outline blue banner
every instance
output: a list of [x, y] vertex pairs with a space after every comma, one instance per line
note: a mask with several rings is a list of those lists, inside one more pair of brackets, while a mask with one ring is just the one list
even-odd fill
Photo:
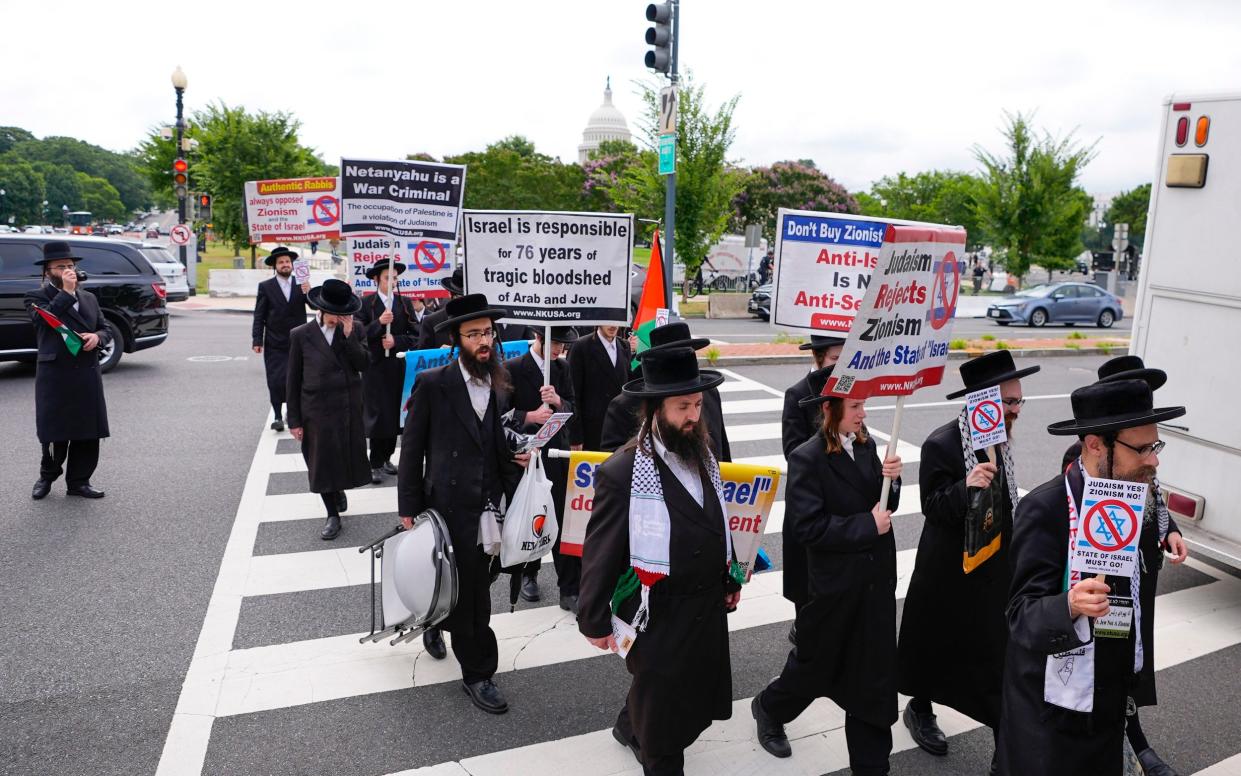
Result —
[[[400, 421], [403, 428], [407, 415], [407, 402], [412, 393], [415, 381], [421, 372], [446, 365], [455, 357], [454, 350], [448, 347], [408, 351], [404, 354], [405, 362], [405, 378], [401, 401]], [[523, 355], [529, 351], [531, 342], [522, 340], [521, 341], [495, 342], [494, 354], [504, 360]]]
[[873, 248], [881, 248], [887, 225], [879, 220], [873, 222], [798, 215], [785, 215], [783, 240], [790, 241], [855, 245]]

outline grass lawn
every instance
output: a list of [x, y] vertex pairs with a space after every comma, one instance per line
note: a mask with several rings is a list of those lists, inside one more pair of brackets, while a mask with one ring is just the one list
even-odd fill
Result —
[[[233, 269], [233, 260], [236, 255], [232, 248], [228, 247], [225, 243], [212, 241], [207, 251], [199, 253], [198, 260], [197, 282], [196, 286], [198, 295], [206, 295], [208, 291], [208, 285], [209, 269]], [[244, 268], [250, 268], [249, 250], [245, 250], [243, 256], [245, 261]]]
[[651, 248], [635, 247], [633, 251], [633, 260], [634, 264], [644, 267], [649, 265]]

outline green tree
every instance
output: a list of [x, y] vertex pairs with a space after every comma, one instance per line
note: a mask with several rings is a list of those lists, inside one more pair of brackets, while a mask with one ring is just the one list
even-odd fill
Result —
[[79, 171], [74, 173], [81, 193], [81, 209], [90, 211], [96, 220], [115, 221], [124, 219], [127, 211], [116, 188], [106, 179], [89, 175]]
[[972, 174], [950, 171], [928, 171], [911, 175], [901, 172], [896, 177], [886, 176], [873, 184], [868, 195], [859, 199], [862, 214], [874, 216], [964, 226], [967, 232], [967, 250], [977, 250], [985, 241], [985, 233], [978, 212], [977, 204], [983, 185], [982, 180]]
[[1020, 113], [1014, 115], [1005, 113], [1007, 123], [1002, 131], [1007, 145], [1002, 152], [993, 153], [976, 145], [974, 153], [983, 170], [983, 186], [979, 192], [977, 211], [984, 228], [999, 251], [1006, 270], [1022, 278], [1035, 262], [1049, 271], [1072, 268], [1075, 256], [1082, 252], [1081, 227], [1091, 209], [1091, 199], [1075, 184], [1079, 174], [1095, 155], [1094, 144], [1082, 147], [1071, 134], [1061, 139], [1032, 129], [1029, 118]]
[[63, 207], [67, 206], [70, 211], [86, 209], [82, 207], [82, 189], [75, 170], [67, 165], [48, 162], [37, 162], [32, 165], [45, 180], [45, 198], [48, 202], [49, 219], [54, 222], [60, 222]]
[[621, 208], [613, 198], [612, 191], [630, 168], [643, 163], [641, 155], [635, 144], [626, 140], [606, 140], [601, 142], [598, 148], [591, 152], [587, 161], [583, 166], [584, 180], [581, 194], [583, 202], [582, 209], [587, 211], [620, 212]]
[[[132, 152], [132, 157], [136, 160], [137, 168], [145, 181], [153, 203], [165, 209], [174, 207], [176, 203], [172, 181], [172, 166], [176, 156], [176, 141], [161, 137], [161, 127], [153, 127], [148, 130], [147, 135]], [[192, 125], [186, 129], [186, 138], [194, 138], [197, 127]]]
[[35, 136], [27, 130], [17, 127], [0, 127], [0, 155], [8, 152], [12, 147], [18, 143], [29, 140], [34, 140]]
[[529, 140], [520, 136], [511, 136], [490, 145], [483, 151], [445, 157], [444, 162], [467, 165], [464, 207], [477, 209], [580, 210], [582, 202], [581, 192], [585, 178], [582, 168], [576, 164], [564, 164], [560, 160], [538, 152]]
[[29, 162], [19, 159], [0, 158], [0, 188], [6, 192], [0, 199], [0, 223], [10, 223], [10, 218], [15, 225], [36, 224], [43, 224], [42, 205], [45, 189], [44, 179]]
[[733, 200], [732, 231], [741, 233], [747, 224], [756, 223], [763, 225], [763, 235], [774, 245], [777, 213], [780, 208], [810, 210], [824, 212], [859, 213], [858, 201], [842, 186], [817, 168], [812, 160], [779, 161], [769, 167], [754, 167], [745, 178], [743, 188]]
[[75, 138], [65, 137], [48, 137], [41, 139], [24, 140], [15, 144], [9, 153], [31, 162], [47, 162], [66, 165], [94, 177], [104, 178], [117, 190], [126, 210], [134, 210], [143, 208], [151, 203], [150, 191], [132, 156], [119, 154]]
[[1129, 191], [1122, 193], [1113, 199], [1105, 215], [1105, 220], [1109, 237], [1105, 241], [1110, 247], [1110, 234], [1113, 224], [1125, 223], [1129, 224], [1129, 242], [1141, 251], [1144, 244], [1145, 229], [1151, 194], [1151, 183], [1145, 183]]
[[[733, 118], [739, 95], [725, 101], [713, 110], [706, 103], [705, 86], [695, 83], [690, 73], [680, 82], [678, 100], [678, 131], [676, 143], [676, 223], [674, 239], [675, 259], [685, 265], [687, 279], [696, 274], [709, 249], [725, 230], [733, 210], [732, 201], [744, 186], [746, 172], [728, 161], [728, 153], [735, 137]], [[658, 141], [658, 95], [662, 82], [638, 83], [645, 109], [640, 123], [647, 150], [640, 155], [641, 163], [630, 167], [612, 190], [612, 198], [622, 209], [647, 218], [662, 219], [665, 199], [665, 177], [658, 174], [658, 161], [655, 151]]]

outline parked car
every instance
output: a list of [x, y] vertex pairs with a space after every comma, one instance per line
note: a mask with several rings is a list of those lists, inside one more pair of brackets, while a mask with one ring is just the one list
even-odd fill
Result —
[[124, 227], [118, 224], [110, 224], [106, 226], [106, 231], [108, 235], [119, 235], [123, 234], [125, 230]]
[[770, 311], [772, 291], [772, 284], [768, 283], [760, 286], [754, 291], [747, 305], [747, 310], [750, 314], [755, 315], [765, 321], [770, 320]]
[[43, 244], [53, 239], [66, 240], [81, 259], [77, 266], [88, 275], [82, 286], [95, 294], [112, 335], [112, 344], [99, 349], [101, 368], [105, 373], [115, 367], [124, 353], [131, 353], [162, 344], [168, 336], [169, 326], [165, 282], [139, 249], [129, 242], [114, 239], [77, 236], [10, 235], [0, 235], [0, 361], [34, 361], [37, 355], [34, 327], [23, 305], [24, 293], [42, 286], [42, 267], [34, 263], [41, 259]]
[[1038, 327], [1051, 323], [1081, 323], [1094, 324], [1107, 329], [1123, 317], [1123, 307], [1120, 299], [1095, 285], [1072, 282], [1042, 284], [1019, 292], [988, 307], [987, 317], [1002, 326], [1016, 322]]
[[187, 275], [185, 269], [178, 259], [163, 246], [151, 243], [138, 241], [125, 241], [135, 246], [165, 281], [166, 289], [166, 302], [177, 302], [186, 300], [189, 296], [189, 289]]

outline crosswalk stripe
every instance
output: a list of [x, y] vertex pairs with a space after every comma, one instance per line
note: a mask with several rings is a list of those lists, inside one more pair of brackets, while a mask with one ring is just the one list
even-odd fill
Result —
[[780, 413], [783, 409], [783, 399], [772, 398], [768, 399], [752, 399], [729, 401], [722, 402], [722, 414], [726, 415], [754, 413]]
[[[1241, 776], [1241, 754], [1237, 754], [1204, 769], [1196, 772], [1195, 776]], [[456, 773], [452, 771], [443, 771], [444, 774]]]

